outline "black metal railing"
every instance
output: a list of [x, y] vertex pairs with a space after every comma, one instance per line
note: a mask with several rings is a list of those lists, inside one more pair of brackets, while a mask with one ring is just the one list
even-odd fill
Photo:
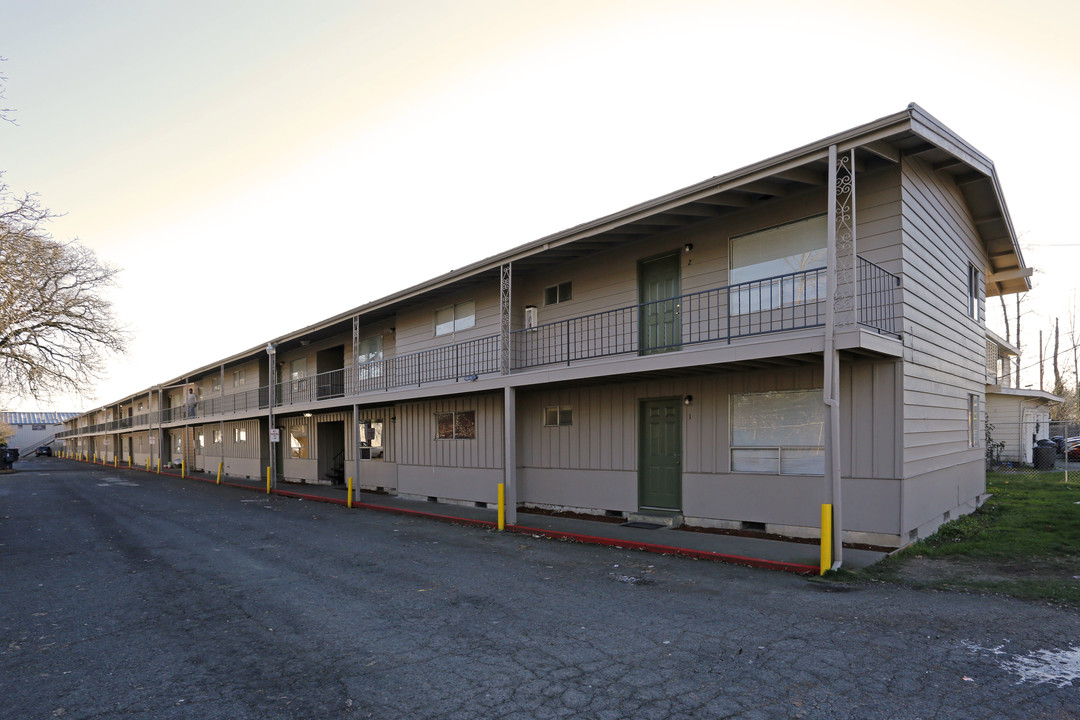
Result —
[[[623, 354], [650, 354], [676, 350], [685, 346], [821, 326], [825, 323], [826, 268], [816, 268], [550, 322], [511, 333], [509, 368], [515, 370]], [[289, 406], [445, 381], [466, 381], [501, 372], [499, 334], [327, 371], [310, 377], [282, 381], [275, 386], [275, 406]], [[57, 436], [97, 433], [268, 409], [269, 386], [200, 400], [191, 414], [186, 406], [150, 411], [135, 417], [66, 431]], [[899, 334], [896, 307], [899, 277], [860, 257], [857, 264], [858, 323], [886, 333]]]
[[740, 337], [824, 325], [825, 268], [818, 268], [679, 296], [571, 318], [512, 332], [513, 368], [519, 369], [629, 353], [649, 354], [707, 342], [728, 341]]
[[858, 307], [859, 323], [889, 334], [899, 335], [899, 331], [896, 310], [896, 294], [900, 286], [900, 278], [869, 261], [859, 257], [857, 266], [859, 299]]

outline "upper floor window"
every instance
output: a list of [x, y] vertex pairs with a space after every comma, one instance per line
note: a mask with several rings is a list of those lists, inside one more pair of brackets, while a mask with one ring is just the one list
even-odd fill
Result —
[[731, 299], [733, 314], [753, 312], [823, 300], [825, 295], [825, 273], [806, 273], [802, 272], [823, 268], [827, 265], [827, 244], [826, 215], [807, 219], [731, 238], [730, 247], [730, 285], [741, 285]]
[[245, 370], [243, 369], [234, 370], [232, 375], [233, 379], [232, 383], [234, 388], [241, 387], [245, 385]]
[[979, 272], [974, 264], [969, 264], [967, 296], [967, 312], [969, 316], [976, 321], [980, 320], [979, 309]]
[[212, 377], [212, 392], [219, 392], [222, 387], [222, 380], [219, 374]]
[[438, 309], [435, 316], [435, 332], [436, 336], [449, 334], [474, 327], [475, 323], [475, 301], [469, 300], [454, 305]]
[[544, 305], [551, 305], [572, 300], [572, 283], [569, 281], [545, 288], [544, 293]]

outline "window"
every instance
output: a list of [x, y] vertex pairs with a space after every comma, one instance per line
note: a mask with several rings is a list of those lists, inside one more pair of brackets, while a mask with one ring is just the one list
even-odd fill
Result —
[[544, 408], [544, 427], [571, 426], [573, 423], [573, 414], [571, 406], [549, 406]]
[[979, 312], [979, 271], [973, 264], [969, 264], [967, 296], [968, 294], [968, 305], [967, 310], [969, 317], [977, 321], [980, 319]]
[[222, 441], [222, 431], [219, 429], [214, 429], [212, 437], [214, 444], [220, 444]]
[[435, 413], [436, 427], [436, 439], [475, 439], [475, 411]]
[[305, 387], [304, 378], [306, 377], [307, 361], [307, 357], [292, 360], [289, 367], [289, 378], [291, 385], [292, 391], [302, 391]]
[[367, 365], [371, 363], [377, 363], [383, 359], [383, 339], [382, 334], [361, 339], [358, 344], [357, 351], [357, 363], [359, 367], [359, 378], [363, 380], [373, 377], [379, 377], [382, 373], [381, 364]]
[[967, 419], [969, 447], [974, 448], [979, 447], [979, 436], [978, 427], [980, 403], [980, 399], [978, 395], [974, 394], [969, 394], [968, 398]]
[[740, 286], [731, 297], [731, 314], [754, 312], [824, 300], [825, 292], [825, 274], [806, 271], [824, 268], [827, 262], [826, 216], [820, 216], [732, 238], [730, 248], [730, 284]]
[[233, 387], [236, 388], [244, 386], [245, 382], [245, 369], [241, 369], [233, 371]]
[[572, 286], [570, 281], [562, 283], [545, 288], [544, 293], [544, 305], [551, 305], [572, 300]]
[[308, 445], [307, 428], [302, 426], [292, 426], [289, 430], [289, 439], [290, 457], [294, 459], [306, 459], [308, 456]]
[[234, 443], [241, 443], [246, 442], [246, 428], [234, 428]]
[[200, 432], [197, 437], [197, 445], [200, 449], [205, 447], [205, 437], [203, 432]]
[[212, 392], [219, 392], [222, 388], [222, 380], [219, 374], [212, 377]]
[[383, 422], [381, 418], [373, 420], [364, 420], [360, 422], [359, 431], [359, 456], [361, 460], [377, 459], [383, 457]]
[[823, 390], [797, 390], [731, 395], [731, 468], [733, 472], [746, 472], [779, 474], [824, 475], [824, 413]]
[[435, 332], [436, 336], [449, 334], [470, 328], [475, 325], [475, 301], [469, 300], [437, 310], [435, 318]]

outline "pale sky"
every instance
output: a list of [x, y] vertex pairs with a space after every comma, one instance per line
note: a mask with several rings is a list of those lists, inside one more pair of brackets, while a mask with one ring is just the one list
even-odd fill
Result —
[[[1037, 328], [1050, 332], [1076, 293], [1080, 243], [1073, 218], [1080, 150], [1073, 141], [1080, 107], [1080, 2], [1061, 0], [934, 2], [682, 0], [412, 1], [309, 0], [293, 4], [260, 0], [0, 0], [0, 72], [7, 76], [6, 99], [18, 125], [0, 124], [0, 168], [12, 189], [35, 191], [61, 217], [50, 228], [58, 240], [76, 237], [123, 271], [111, 298], [135, 337], [128, 355], [111, 362], [92, 399], [58, 398], [47, 408], [33, 401], [8, 402], [8, 409], [91, 409], [476, 260], [897, 111], [914, 100], [994, 161], [1028, 264], [1037, 268], [1025, 322], [1025, 365], [1037, 363]], [[1000, 325], [1000, 305], [987, 304], [991, 325]]]

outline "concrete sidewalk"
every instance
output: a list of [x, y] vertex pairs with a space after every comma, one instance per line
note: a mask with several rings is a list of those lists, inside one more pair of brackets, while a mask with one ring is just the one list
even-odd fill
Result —
[[[506, 531], [665, 554], [672, 554], [805, 574], [817, 574], [819, 567], [819, 546], [814, 544], [675, 529], [646, 529], [627, 527], [620, 523], [537, 514], [518, 510], [518, 524], [505, 526]], [[355, 491], [352, 506], [361, 509], [388, 512], [485, 527], [497, 527], [497, 509], [404, 499], [395, 496]], [[270, 494], [348, 506], [348, 491], [345, 487], [279, 482]], [[844, 568], [857, 569], [873, 564], [886, 556], [885, 552], [845, 548], [843, 556]], [[222, 477], [222, 485], [266, 493], [266, 482], [262, 481]], [[187, 473], [187, 480], [216, 483], [216, 474], [196, 471]], [[179, 469], [170, 469], [148, 474], [182, 480]], [[130, 471], [145, 474], [146, 469], [134, 467]], [[124, 465], [119, 470], [129, 470]]]

